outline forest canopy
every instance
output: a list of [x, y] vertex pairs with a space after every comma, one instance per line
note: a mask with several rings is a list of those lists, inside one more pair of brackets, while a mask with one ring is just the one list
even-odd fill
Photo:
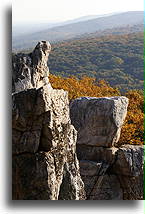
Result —
[[130, 89], [143, 89], [143, 33], [139, 31], [139, 33], [126, 34], [122, 35], [107, 35], [99, 37], [85, 38], [70, 41], [52, 45], [52, 52], [50, 53], [49, 62], [48, 62], [51, 73], [57, 75], [64, 77], [74, 76], [80, 78], [84, 76], [92, 77], [96, 79], [96, 81], [100, 80], [104, 80], [114, 87], [121, 89], [121, 91], [126, 91]]

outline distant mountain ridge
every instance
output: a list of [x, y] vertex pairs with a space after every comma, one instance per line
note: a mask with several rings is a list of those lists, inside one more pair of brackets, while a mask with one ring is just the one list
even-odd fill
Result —
[[144, 27], [143, 23], [141, 24], [131, 25], [127, 25], [123, 27], [119, 27], [113, 28], [112, 29], [108, 28], [104, 30], [100, 31], [97, 31], [93, 33], [87, 33], [82, 35], [75, 39], [87, 38], [91, 38], [103, 36], [110, 35], [119, 35], [130, 34], [139, 32], [143, 32], [144, 31]]
[[22, 35], [25, 35], [34, 33], [46, 30], [47, 29], [53, 28], [55, 27], [62, 26], [74, 23], [80, 22], [97, 18], [111, 16], [109, 15], [114, 15], [117, 13], [109, 13], [111, 14], [94, 15], [83, 16], [78, 18], [73, 19], [66, 21], [56, 22], [50, 22], [34, 23], [30, 23], [14, 24], [12, 30], [14, 38], [15, 37]]
[[63, 26], [58, 26], [51, 28], [49, 28], [45, 30], [22, 36], [13, 37], [12, 44], [14, 50], [19, 50], [27, 48], [30, 48], [36, 44], [38, 40], [48, 40], [52, 43], [76, 38], [80, 36], [83, 37], [83, 35], [91, 33], [95, 33], [97, 31], [103, 31], [107, 29], [110, 29], [120, 27], [131, 26], [141, 24], [139, 25], [143, 24], [144, 14], [143, 16], [143, 11], [129, 11], [131, 12], [126, 12], [112, 15], [108, 16], [100, 17], [88, 20], [76, 21], [74, 19], [74, 24], [72, 19], [72, 23], [61, 25]]

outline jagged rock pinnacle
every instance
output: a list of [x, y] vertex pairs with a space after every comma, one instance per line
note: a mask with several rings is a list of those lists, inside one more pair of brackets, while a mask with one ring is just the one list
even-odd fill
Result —
[[49, 82], [49, 69], [47, 65], [49, 54], [51, 50], [51, 46], [49, 42], [47, 41], [40, 41], [36, 46], [32, 52], [32, 53], [27, 54], [23, 53], [20, 53], [13, 55], [12, 60], [12, 74], [13, 72], [12, 92], [18, 92], [29, 89], [34, 88], [39, 88], [47, 84], [50, 89], [51, 87], [51, 86]]
[[80, 176], [78, 159], [76, 153], [76, 145], [77, 133], [75, 129], [71, 124], [69, 113], [69, 106], [68, 93], [63, 90], [53, 89], [50, 84], [48, 79], [49, 71], [47, 64], [48, 59], [51, 48], [49, 42], [41, 41], [36, 46], [31, 54], [17, 54], [13, 56], [12, 65], [13, 79], [12, 114], [12, 134], [13, 174], [12, 183], [13, 188], [12, 193], [12, 199], [17, 200], [85, 200], [84, 184]]

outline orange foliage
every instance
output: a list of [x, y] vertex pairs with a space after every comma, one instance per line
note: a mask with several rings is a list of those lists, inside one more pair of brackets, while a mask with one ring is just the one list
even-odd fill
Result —
[[[56, 76], [51, 74], [49, 78], [53, 88], [59, 89], [63, 89], [69, 92], [69, 100], [84, 96], [96, 97], [115, 96], [120, 96], [120, 93], [118, 89], [113, 88], [103, 80], [100, 81], [96, 83], [96, 82], [95, 78], [92, 78], [85, 76], [81, 79], [77, 79], [77, 78], [73, 76], [68, 78], [63, 78], [59, 76]], [[143, 144], [143, 140], [144, 128], [143, 124], [144, 120], [143, 105], [143, 94], [136, 90], [131, 90], [124, 95], [129, 98], [129, 103], [127, 115], [126, 119], [122, 128], [121, 135], [120, 139], [118, 143], [118, 146], [128, 143], [133, 144]]]
[[138, 144], [143, 144], [144, 140], [144, 116], [143, 109], [144, 103], [143, 96], [140, 92], [135, 90], [130, 90], [132, 91], [127, 92], [125, 96], [129, 98], [129, 103], [127, 115], [126, 119], [122, 128], [121, 136], [119, 142], [121, 144], [129, 143], [131, 144], [135, 144], [140, 145]]
[[59, 76], [56, 76], [51, 74], [49, 78], [53, 88], [62, 89], [67, 90], [69, 93], [69, 99], [75, 99], [79, 97], [85, 96], [94, 97], [115, 96], [119, 96], [120, 94], [119, 90], [117, 89], [115, 89], [108, 85], [104, 80], [100, 80], [97, 84], [95, 78], [88, 77], [86, 76], [82, 77], [82, 79], [77, 79], [77, 78], [73, 76], [68, 78], [63, 78]]

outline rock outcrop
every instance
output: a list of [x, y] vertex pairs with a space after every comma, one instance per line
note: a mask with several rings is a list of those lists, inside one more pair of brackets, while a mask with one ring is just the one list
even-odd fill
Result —
[[32, 53], [28, 54], [20, 53], [12, 56], [12, 92], [18, 92], [29, 89], [34, 88], [39, 88], [45, 85], [49, 87], [51, 87], [48, 76], [49, 76], [49, 69], [47, 65], [48, 57], [51, 50], [51, 46], [49, 42], [45, 41], [40, 41], [36, 46]]
[[143, 146], [127, 145], [123, 145], [119, 147], [118, 143], [122, 126], [127, 113], [128, 99], [125, 97], [114, 97], [94, 98], [84, 97], [74, 100], [69, 104], [67, 91], [53, 89], [49, 81], [49, 70], [47, 66], [47, 62], [51, 47], [48, 41], [40, 41], [37, 45], [33, 52], [29, 54], [23, 54], [21, 53], [13, 55], [12, 62], [12, 75], [13, 79], [12, 86], [12, 129], [12, 150], [13, 154], [12, 183], [12, 198], [15, 200], [109, 200], [116, 200], [120, 199], [127, 200], [134, 200], [143, 199]]
[[120, 135], [121, 128], [127, 112], [128, 101], [129, 100], [125, 97], [96, 98], [83, 97], [72, 101], [70, 105], [70, 114], [72, 123], [78, 132], [77, 139], [77, 153], [80, 164], [80, 168], [81, 176], [84, 182], [87, 198], [87, 200], [117, 200], [121, 199], [126, 200], [134, 200], [143, 199], [143, 146], [124, 145], [118, 148], [118, 143]]
[[73, 200], [84, 200], [85, 196], [84, 185], [80, 176], [79, 165], [76, 154], [76, 141], [77, 133], [70, 120], [69, 113], [69, 108], [68, 93], [63, 90], [52, 89], [48, 79], [49, 71], [47, 65], [48, 56], [51, 49], [50, 44], [47, 42], [43, 41], [39, 43], [31, 54], [18, 54], [13, 56], [13, 94], [12, 99], [13, 103], [12, 120], [12, 126], [13, 130], [12, 134], [13, 166], [12, 175], [13, 191], [12, 198], [15, 200], [19, 199], [22, 200]]

